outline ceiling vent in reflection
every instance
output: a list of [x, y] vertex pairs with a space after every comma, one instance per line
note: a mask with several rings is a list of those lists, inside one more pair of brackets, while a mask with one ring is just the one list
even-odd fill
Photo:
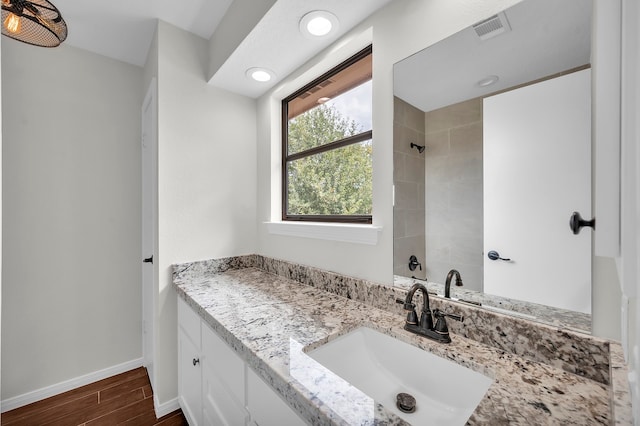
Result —
[[504, 12], [502, 12], [473, 25], [476, 35], [483, 41], [497, 36], [504, 33], [509, 32], [511, 28]]

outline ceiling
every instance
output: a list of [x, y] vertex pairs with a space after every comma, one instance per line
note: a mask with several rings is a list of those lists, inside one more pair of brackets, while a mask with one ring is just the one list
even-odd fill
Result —
[[[374, 12], [392, 0], [278, 0], [213, 77], [209, 83], [249, 97], [258, 97], [281, 80], [342, 36]], [[299, 30], [300, 19], [307, 13], [314, 10], [326, 10], [336, 15], [339, 21], [338, 30], [325, 38], [310, 39], [303, 36]], [[251, 81], [245, 77], [246, 70], [252, 67], [264, 67], [273, 71], [277, 77], [266, 83], [258, 83]]]
[[181, 0], [177, 2], [169, 0], [116, 0], [100, 1], [78, 0], [51, 0], [60, 11], [68, 26], [68, 36], [66, 44], [139, 66], [143, 66], [155, 31], [157, 18], [204, 38], [209, 39], [233, 0]]
[[[214, 75], [210, 83], [234, 92], [252, 97], [258, 97], [275, 84], [339, 38], [378, 9], [393, 0], [278, 0]], [[143, 66], [155, 31], [157, 18], [208, 40], [224, 16], [233, 0], [182, 0], [178, 2], [167, 0], [119, 0], [99, 1], [77, 0], [53, 0], [67, 23], [69, 32], [66, 44], [139, 66]], [[328, 10], [338, 17], [339, 23], [338, 31], [326, 38], [311, 40], [302, 36], [298, 28], [301, 17], [306, 13], [315, 10]], [[266, 84], [256, 84], [246, 79], [245, 72], [249, 67], [266, 67], [275, 72], [276, 78]]]
[[[394, 94], [414, 106], [426, 112], [466, 100], [476, 98], [590, 63], [592, 2], [588, 0], [526, 0], [506, 10], [505, 14], [511, 30], [481, 42], [472, 26], [394, 65]], [[479, 87], [476, 82], [494, 74], [500, 78], [497, 83], [487, 87]]]

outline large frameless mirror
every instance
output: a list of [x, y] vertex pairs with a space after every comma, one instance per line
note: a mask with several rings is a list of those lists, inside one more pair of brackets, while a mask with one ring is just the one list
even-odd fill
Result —
[[[448, 274], [451, 278], [450, 297], [495, 310], [589, 332], [591, 328], [591, 233], [573, 233], [568, 224], [574, 211], [591, 218], [591, 79], [590, 75], [592, 0], [526, 0], [419, 52], [394, 65], [394, 285], [405, 288], [417, 280], [427, 280], [430, 289], [443, 296]], [[451, 270], [459, 271], [464, 285], [458, 287]]]

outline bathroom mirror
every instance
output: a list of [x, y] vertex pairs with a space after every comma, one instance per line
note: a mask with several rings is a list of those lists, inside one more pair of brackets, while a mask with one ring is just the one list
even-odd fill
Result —
[[[587, 332], [591, 331], [591, 233], [573, 234], [568, 226], [574, 209], [590, 220], [591, 198], [590, 73], [592, 0], [526, 0], [394, 64], [394, 285], [407, 289], [416, 279], [427, 280], [430, 290], [442, 295], [448, 270], [455, 269], [462, 274], [463, 287], [451, 286], [452, 297], [500, 312]], [[508, 129], [517, 127], [516, 133], [508, 133], [506, 146], [493, 142]], [[543, 216], [554, 206], [558, 206], [557, 216], [547, 222]], [[573, 137], [580, 148], [570, 147], [566, 135]], [[560, 182], [571, 181], [567, 190]], [[529, 102], [537, 104], [534, 110], [528, 108]], [[551, 271], [567, 274], [565, 279]], [[569, 169], [576, 163], [581, 170]], [[576, 102], [564, 104], [569, 97]], [[570, 246], [561, 246], [564, 238]], [[566, 198], [570, 204], [560, 206]]]

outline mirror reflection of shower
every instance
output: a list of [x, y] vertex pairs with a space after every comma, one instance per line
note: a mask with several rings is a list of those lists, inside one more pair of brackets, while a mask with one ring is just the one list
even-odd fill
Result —
[[416, 256], [415, 255], [411, 255], [409, 261], [408, 266], [411, 271], [415, 271], [418, 266], [421, 271], [422, 269], [422, 264], [418, 261]]
[[411, 148], [415, 148], [417, 149], [419, 153], [423, 153], [425, 149], [425, 146], [423, 145], [419, 145], [415, 143], [411, 143], [410, 146]]
[[[550, 0], [526, 0], [506, 10], [509, 25], [516, 29], [487, 40], [478, 41], [479, 34], [473, 26], [394, 64], [394, 276], [402, 289], [425, 276], [444, 290], [445, 278], [451, 269], [459, 270], [466, 280], [456, 296], [475, 297], [485, 305], [509, 303], [509, 310], [527, 312], [532, 302], [547, 305], [543, 321], [555, 316], [559, 298], [555, 292], [552, 302], [529, 298], [528, 294], [516, 297], [510, 292], [493, 289], [485, 296], [485, 259], [495, 266], [514, 269], [515, 264], [488, 260], [487, 253], [498, 246], [503, 258], [516, 257], [510, 245], [493, 243], [485, 250], [485, 219], [496, 219], [494, 214], [485, 215], [485, 193], [493, 190], [503, 195], [505, 187], [501, 185], [484, 186], [485, 171], [491, 177], [497, 174], [496, 166], [484, 167], [485, 134], [483, 98], [509, 89], [532, 90], [543, 80], [552, 81], [588, 70], [591, 56], [592, 0], [568, 0], [561, 2]], [[574, 308], [561, 322], [582, 330], [590, 330], [591, 316]], [[422, 271], [409, 269], [407, 260], [413, 253], [422, 264]], [[530, 242], [523, 234], [510, 231], [502, 234], [517, 240]], [[545, 21], [545, 35], [550, 37], [549, 42], [542, 42], [538, 28]], [[579, 272], [590, 271], [590, 262], [584, 261]], [[501, 165], [514, 165], [514, 161], [503, 161]], [[492, 242], [501, 233], [497, 232], [490, 236]], [[526, 51], [526, 55], [504, 53]], [[534, 197], [532, 192], [527, 192], [524, 198]], [[506, 227], [503, 220], [497, 221], [502, 228]], [[590, 282], [588, 278], [573, 281]]]

